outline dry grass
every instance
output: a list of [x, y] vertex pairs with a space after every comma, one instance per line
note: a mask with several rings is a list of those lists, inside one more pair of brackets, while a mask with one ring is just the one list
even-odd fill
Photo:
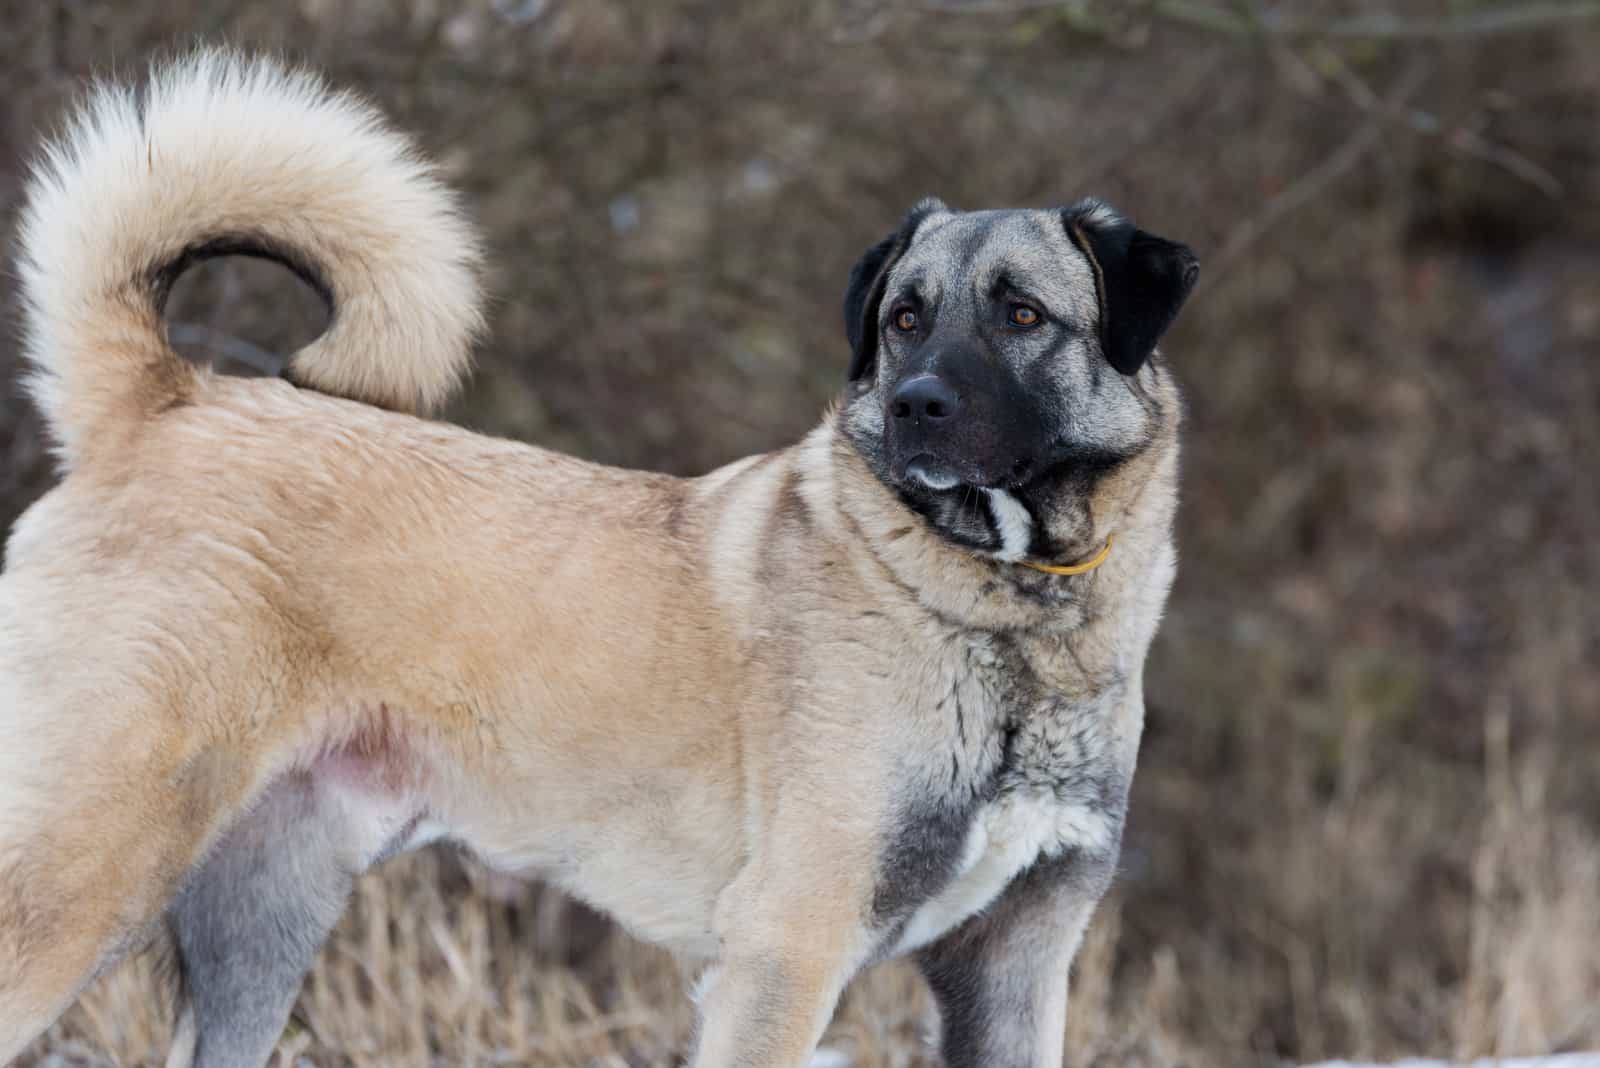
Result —
[[[630, 939], [559, 895], [489, 874], [446, 854], [432, 851], [400, 860], [361, 881], [351, 909], [313, 973], [277, 1053], [277, 1065], [391, 1065], [662, 1066], [682, 1063], [693, 1017], [675, 965], [667, 955]], [[1542, 810], [1546, 778], [1538, 760], [1510, 768], [1504, 717], [1491, 720], [1490, 810], [1475, 853], [1464, 979], [1446, 993], [1434, 975], [1397, 976], [1391, 989], [1324, 988], [1312, 949], [1291, 931], [1266, 928], [1256, 934], [1280, 949], [1309, 1052], [1332, 1052], [1313, 1020], [1330, 1008], [1369, 1051], [1393, 1046], [1391, 1017], [1411, 1012], [1446, 1024], [1420, 1044], [1465, 1058], [1600, 1046], [1600, 838]], [[1225, 1068], [1249, 1059], [1246, 1033], [1223, 1045], [1202, 1037], [1245, 1025], [1252, 1002], [1251, 977], [1182, 964], [1173, 945], [1159, 945], [1147, 960], [1127, 961], [1119, 950], [1124, 900], [1115, 893], [1100, 909], [1075, 967], [1068, 1064], [1082, 1068]], [[134, 960], [102, 979], [21, 1066], [161, 1065], [171, 1030], [148, 960]], [[859, 1068], [935, 1068], [936, 1010], [913, 968], [891, 963], [864, 975], [848, 991], [824, 1043]], [[1385, 826], [1336, 826], [1311, 849], [1353, 864], [1362, 835], [1379, 841]], [[1310, 896], [1326, 892], [1327, 872], [1290, 873]], [[1184, 1016], [1197, 1007], [1217, 1014], [1205, 1027]]]
[[[1600, 1046], [1600, 481], [1600, 250], [1600, 26], [1477, 38], [1260, 40], [1152, 19], [1144, 2], [983, 3], [984, 15], [950, 14], [952, 3], [609, 0], [118, 4], [107, 0], [0, 0], [0, 211], [14, 212], [23, 154], [90, 70], [135, 69], [151, 51], [200, 35], [290, 51], [367, 90], [445, 160], [494, 242], [495, 336], [455, 420], [607, 461], [688, 473], [799, 437], [838, 387], [845, 363], [836, 302], [852, 260], [924, 193], [964, 206], [1059, 202], [1096, 192], [1200, 251], [1204, 279], [1166, 347], [1189, 396], [1180, 582], [1148, 669], [1149, 721], [1121, 875], [1078, 963], [1070, 1061], [1099, 1068], [1262, 1068], [1339, 1057], [1513, 1055]], [[318, 1064], [667, 1065], [683, 1048], [691, 1017], [672, 965], [547, 892], [487, 878], [456, 858], [426, 855], [371, 877], [311, 981], [283, 1051]], [[165, 1035], [148, 981], [135, 964], [104, 979], [26, 1062], [157, 1064]], [[929, 1065], [927, 994], [903, 968], [884, 968], [851, 990], [828, 1041], [866, 1065]], [[269, 350], [292, 348], [281, 281], [224, 268], [174, 303], [174, 317]], [[49, 485], [34, 415], [0, 397], [0, 524]], [[1305, 0], [1296, 13], [1483, 11], [1459, 0]]]
[[[632, 940], [557, 894], [486, 873], [444, 851], [403, 858], [359, 884], [352, 908], [317, 965], [278, 1051], [278, 1065], [408, 1065], [649, 1066], [682, 1064], [693, 1015], [669, 955]], [[1366, 1050], [1428, 1049], [1465, 1058], [1600, 1046], [1600, 838], [1545, 810], [1547, 769], [1538, 758], [1510, 767], [1506, 718], [1490, 720], [1490, 810], [1479, 832], [1464, 937], [1467, 975], [1444, 991], [1436, 975], [1397, 975], [1386, 989], [1323, 985], [1315, 948], [1292, 929], [1275, 929], [1268, 915], [1248, 920], [1257, 937], [1283, 954], [1291, 1005], [1310, 1055], [1334, 1053], [1317, 1019], [1331, 1011]], [[1260, 978], [1181, 958], [1175, 945], [1158, 945], [1148, 959], [1129, 961], [1119, 948], [1125, 899], [1116, 893], [1100, 909], [1075, 968], [1068, 1063], [1081, 1068], [1222, 1068], [1249, 1060], [1248, 1010], [1264, 993], [1250, 989]], [[161, 1065], [171, 1029], [148, 962], [139, 958], [103, 977], [21, 1065]], [[921, 980], [908, 965], [875, 968], [851, 986], [825, 1041], [858, 1068], [935, 1068], [936, 1015]], [[1327, 863], [1378, 863], [1393, 825], [1369, 810], [1353, 825], [1337, 816], [1295, 861], [1320, 857], [1309, 870], [1282, 873], [1311, 898], [1326, 894]], [[1439, 1021], [1445, 1030], [1394, 1041], [1394, 1018], [1410, 1015]], [[1346, 900], [1335, 923], [1359, 925], [1363, 900]], [[1217, 1014], [1202, 1026], [1186, 1015], [1196, 1009]]]
[[[549, 892], [519, 889], [472, 871], [477, 890], [441, 893], [441, 856], [429, 854], [398, 860], [382, 875], [363, 879], [352, 909], [314, 972], [278, 1052], [279, 1064], [426, 1065], [430, 1064], [562, 1066], [669, 1065], [682, 1062], [692, 1021], [690, 1006], [670, 958], [613, 930], [594, 931], [594, 921], [579, 912], [577, 923], [595, 942], [574, 956], [562, 933], [574, 907]], [[157, 985], [148, 962], [135, 961], [102, 979], [24, 1064], [151, 1065], [162, 1064], [169, 1036], [167, 1017], [153, 997]], [[895, 965], [880, 968], [856, 982], [842, 1004], [825, 1043], [862, 1067], [932, 1068], [938, 1063], [928, 1039], [936, 1023], [930, 998], [912, 968]], [[1126, 1046], [1128, 1032], [1108, 1026], [1117, 905], [1111, 904], [1085, 949], [1079, 986], [1085, 1009], [1074, 1020], [1075, 1048], [1089, 1052]], [[1151, 986], [1151, 1004], [1137, 1007], [1141, 1031], [1160, 1010], [1158, 988], [1167, 978]]]

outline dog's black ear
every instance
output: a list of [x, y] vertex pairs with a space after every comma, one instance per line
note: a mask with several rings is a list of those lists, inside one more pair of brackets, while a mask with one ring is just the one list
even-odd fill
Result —
[[1114, 368], [1123, 375], [1134, 375], [1150, 357], [1156, 345], [1175, 318], [1197, 279], [1200, 265], [1189, 247], [1139, 229], [1098, 200], [1079, 201], [1061, 212], [1067, 232], [1094, 270], [1100, 309], [1100, 335], [1103, 352]]
[[922, 200], [911, 210], [900, 228], [870, 248], [852, 269], [843, 307], [846, 335], [853, 350], [848, 379], [853, 382], [872, 372], [876, 360], [878, 336], [877, 320], [888, 274], [909, 245], [922, 221], [930, 215], [948, 210], [941, 201], [930, 197]]

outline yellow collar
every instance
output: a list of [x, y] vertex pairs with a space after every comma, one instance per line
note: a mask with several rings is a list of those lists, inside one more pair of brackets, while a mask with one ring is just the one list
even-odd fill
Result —
[[1021, 565], [1038, 571], [1056, 575], [1079, 575], [1095, 570], [1105, 562], [1111, 553], [1115, 534], [1108, 534], [1103, 548], [1090, 559], [1081, 563], [1069, 565], [1050, 565], [1018, 560]]

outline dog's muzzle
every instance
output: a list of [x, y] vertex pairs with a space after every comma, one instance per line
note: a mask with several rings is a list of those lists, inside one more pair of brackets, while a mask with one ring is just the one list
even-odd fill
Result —
[[963, 486], [983, 489], [1015, 487], [1024, 481], [1029, 470], [1038, 420], [1025, 396], [1000, 384], [972, 381], [953, 370], [937, 368], [910, 374], [893, 389], [886, 403], [885, 420], [886, 447], [894, 476], [904, 483], [939, 493]]
[[949, 490], [967, 481], [956, 467], [941, 455], [961, 412], [961, 396], [947, 381], [935, 374], [923, 373], [904, 380], [890, 397], [888, 404], [889, 425], [899, 452], [905, 461], [900, 476], [935, 491]]

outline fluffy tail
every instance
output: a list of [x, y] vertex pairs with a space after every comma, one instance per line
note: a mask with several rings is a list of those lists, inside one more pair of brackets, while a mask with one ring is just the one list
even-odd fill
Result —
[[193, 397], [204, 374], [171, 351], [160, 313], [172, 281], [194, 260], [220, 254], [248, 254], [279, 260], [319, 289], [334, 312], [329, 330], [289, 360], [290, 379], [325, 392], [401, 410], [425, 410], [446, 398], [467, 371], [472, 339], [481, 326], [477, 275], [481, 252], [474, 232], [432, 170], [372, 107], [347, 94], [332, 94], [316, 76], [271, 62], [208, 49], [156, 70], [142, 94], [111, 86], [98, 87], [34, 167], [20, 230], [26, 352], [34, 368], [29, 386], [69, 467], [103, 444], [109, 448], [147, 416]]

